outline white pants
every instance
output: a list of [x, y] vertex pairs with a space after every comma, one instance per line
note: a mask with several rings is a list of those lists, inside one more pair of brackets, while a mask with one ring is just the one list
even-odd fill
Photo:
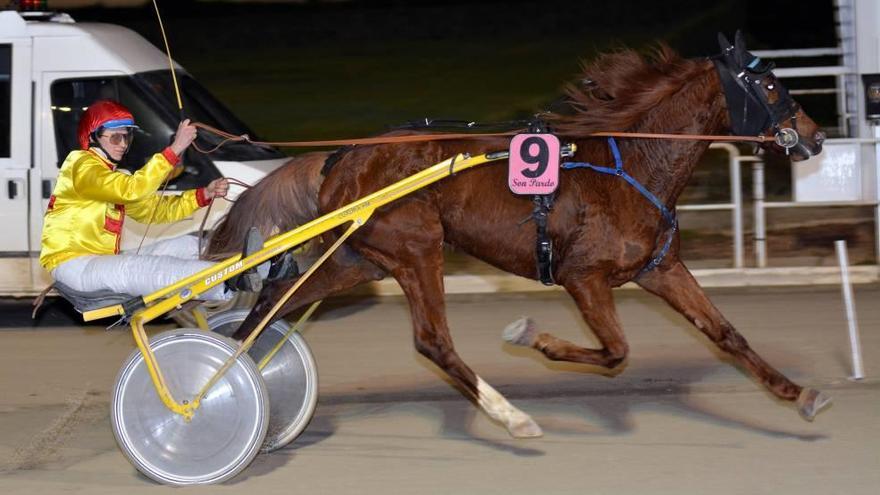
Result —
[[[142, 296], [154, 292], [213, 265], [213, 262], [199, 260], [198, 240], [195, 236], [185, 235], [154, 243], [141, 249], [140, 254], [134, 254], [134, 250], [125, 251], [117, 255], [91, 255], [77, 257], [61, 264], [52, 271], [52, 278], [76, 290], [86, 292], [107, 290], [118, 293]], [[204, 293], [200, 297], [207, 300], [229, 300], [233, 295], [221, 284]]]

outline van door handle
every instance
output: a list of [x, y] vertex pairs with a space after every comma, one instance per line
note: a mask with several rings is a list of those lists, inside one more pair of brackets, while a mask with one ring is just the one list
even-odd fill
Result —
[[18, 185], [17, 181], [13, 180], [8, 180], [7, 185], [8, 195], [9, 199], [16, 199], [18, 196]]
[[43, 179], [41, 185], [42, 199], [49, 199], [53, 191], [54, 185], [54, 181], [49, 179]]

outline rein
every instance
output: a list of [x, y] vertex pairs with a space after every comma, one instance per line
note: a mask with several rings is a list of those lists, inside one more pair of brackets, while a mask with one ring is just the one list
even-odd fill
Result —
[[[677, 219], [658, 199], [624, 171], [622, 161], [614, 138], [655, 139], [701, 141], [754, 142], [762, 143], [774, 139], [763, 135], [750, 136], [617, 132], [595, 132], [584, 137], [607, 138], [615, 159], [615, 169], [600, 167], [588, 163], [568, 162], [562, 165], [567, 169], [581, 167], [590, 168], [599, 172], [618, 176], [624, 179], [634, 187], [655, 206], [659, 209], [668, 226], [666, 239], [658, 254], [639, 273], [636, 278], [658, 266], [670, 249], [675, 233], [678, 228]], [[269, 142], [252, 140], [247, 134], [235, 135], [200, 122], [196, 122], [192, 124], [224, 139], [212, 148], [205, 150], [198, 147], [194, 141], [193, 146], [198, 152], [205, 154], [211, 153], [231, 142], [246, 142], [256, 146], [303, 147], [343, 146], [424, 142], [445, 140], [504, 137], [513, 136], [527, 129], [515, 129], [510, 131], [490, 133], [438, 133], [334, 140]], [[546, 286], [554, 283], [552, 275], [552, 245], [546, 234], [546, 224], [553, 198], [537, 196], [534, 199], [535, 207], [532, 216], [538, 227], [538, 238], [537, 253], [539, 278]], [[202, 253], [202, 245], [204, 225], [213, 204], [213, 199], [199, 229], [199, 252]]]
[[[232, 134], [200, 122], [195, 122], [193, 125], [225, 139], [209, 150], [197, 149], [201, 153], [210, 153], [230, 142], [246, 142], [254, 145], [263, 146], [292, 147], [310, 147], [386, 144], [481, 138], [512, 136], [523, 131], [523, 129], [493, 133], [457, 133], [425, 134], [330, 140], [304, 141], [254, 141], [247, 134], [239, 135]], [[585, 137], [612, 137], [646, 139], [690, 140], [707, 141], [732, 142], [755, 142], [762, 143], [774, 138], [761, 135], [753, 136], [674, 134], [619, 132], [595, 132]]]
[[[722, 55], [713, 59], [721, 83], [735, 135], [680, 134], [629, 132], [593, 132], [581, 138], [606, 138], [614, 159], [614, 168], [595, 165], [587, 162], [566, 162], [561, 165], [564, 169], [587, 168], [600, 173], [620, 177], [658, 209], [667, 226], [665, 240], [657, 253], [634, 277], [638, 278], [660, 265], [670, 249], [678, 229], [678, 223], [674, 209], [670, 211], [659, 199], [623, 169], [623, 161], [614, 138], [649, 139], [696, 141], [774, 143], [784, 148], [786, 153], [799, 142], [796, 117], [799, 108], [780, 84], [778, 101], [771, 103], [762, 86], [761, 77], [772, 73], [772, 65], [762, 67], [760, 59], [751, 55], [742, 47], [741, 36], [737, 32], [737, 45], [731, 45], [720, 35]], [[231, 142], [245, 142], [259, 146], [292, 147], [321, 147], [425, 142], [447, 140], [508, 137], [525, 132], [532, 133], [548, 132], [546, 126], [537, 115], [535, 120], [529, 122], [528, 127], [490, 133], [458, 132], [417, 134], [346, 139], [306, 141], [255, 141], [246, 134], [235, 135], [200, 122], [193, 125], [224, 139], [211, 149], [203, 150], [193, 143], [196, 150], [202, 153], [210, 153]], [[535, 205], [531, 217], [538, 225], [536, 255], [539, 279], [546, 285], [552, 285], [552, 242], [546, 234], [547, 218], [552, 207], [553, 195], [537, 195], [533, 197]], [[435, 122], [425, 119], [424, 123], [411, 123], [407, 130], [429, 129], [438, 123], [455, 129], [480, 129], [476, 122], [443, 121]], [[790, 119], [793, 128], [781, 128], [780, 122]], [[762, 134], [768, 130], [773, 132], [773, 137]], [[525, 122], [515, 121], [517, 128]], [[752, 57], [743, 64], [745, 56]]]
[[[205, 237], [205, 226], [216, 198], [211, 198], [211, 200], [207, 206], [201, 222], [197, 231], [198, 245], [198, 252], [200, 259], [203, 252], [203, 244]], [[249, 190], [252, 186], [240, 180], [230, 177], [226, 177], [230, 185], [237, 185]], [[236, 201], [225, 198], [225, 200], [232, 203]]]
[[471, 138], [514, 136], [518, 131], [513, 131], [493, 133], [458, 133], [428, 134], [361, 138], [334, 140], [302, 141], [282, 141], [276, 142], [252, 140], [248, 135], [234, 135], [200, 122], [196, 122], [192, 125], [224, 138], [220, 143], [210, 150], [198, 150], [203, 153], [213, 152], [229, 142], [246, 142], [254, 145], [263, 146], [292, 147], [312, 147], [381, 144], [417, 142]]

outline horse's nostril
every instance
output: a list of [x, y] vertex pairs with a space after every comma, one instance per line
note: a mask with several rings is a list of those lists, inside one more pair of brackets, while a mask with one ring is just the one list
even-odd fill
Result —
[[826, 138], [826, 137], [825, 133], [821, 131], [817, 131], [814, 135], [814, 140], [817, 145], [819, 145], [823, 143]]

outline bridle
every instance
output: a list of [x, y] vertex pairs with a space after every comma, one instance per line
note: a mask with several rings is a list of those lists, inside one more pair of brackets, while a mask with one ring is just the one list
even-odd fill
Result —
[[[727, 104], [732, 133], [742, 136], [752, 136], [766, 133], [772, 130], [776, 144], [785, 149], [786, 154], [800, 142], [797, 130], [797, 113], [800, 109], [799, 104], [793, 100], [785, 87], [777, 82], [772, 72], [775, 65], [771, 62], [764, 63], [759, 57], [731, 45], [723, 48], [722, 53], [712, 58], [720, 79]], [[769, 78], [770, 88], [777, 91], [778, 99], [771, 104], [763, 84]], [[791, 127], [781, 127], [780, 122], [791, 121]]]

